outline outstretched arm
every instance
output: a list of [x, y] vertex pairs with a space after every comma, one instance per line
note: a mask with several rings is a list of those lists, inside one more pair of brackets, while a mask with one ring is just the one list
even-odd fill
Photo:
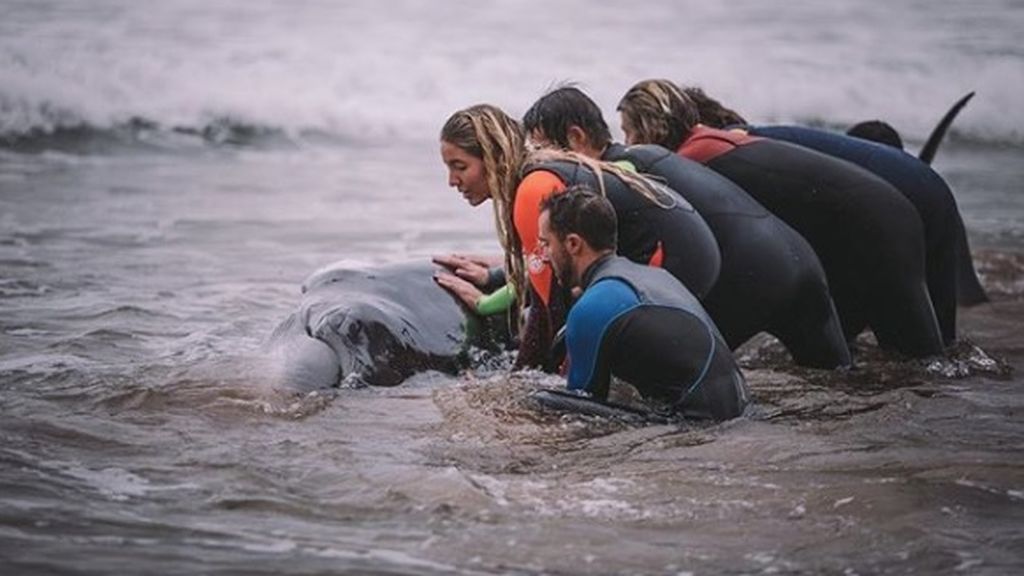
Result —
[[484, 296], [482, 291], [469, 281], [450, 273], [441, 271], [437, 271], [434, 275], [435, 282], [453, 295], [471, 310], [476, 311], [479, 300]]
[[504, 282], [501, 257], [452, 254], [435, 256], [431, 259], [434, 263], [443, 266], [455, 275], [482, 289], [494, 289], [500, 287]]

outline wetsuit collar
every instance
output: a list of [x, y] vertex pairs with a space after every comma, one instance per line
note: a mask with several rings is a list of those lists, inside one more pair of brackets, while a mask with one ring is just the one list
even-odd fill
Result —
[[623, 144], [616, 142], [612, 142], [603, 150], [601, 156], [601, 160], [605, 160], [610, 154], [614, 152], [619, 153], [626, 148]]
[[607, 254], [600, 257], [589, 265], [582, 275], [580, 284], [584, 291], [589, 287], [593, 279], [601, 268], [602, 268], [616, 256], [614, 252], [610, 252]]
[[701, 123], [696, 123], [691, 129], [688, 135], [684, 140], [684, 144], [694, 138], [705, 134], [712, 130], [711, 128]]

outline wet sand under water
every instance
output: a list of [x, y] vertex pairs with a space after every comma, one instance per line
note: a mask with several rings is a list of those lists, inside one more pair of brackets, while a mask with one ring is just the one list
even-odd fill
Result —
[[429, 465], [457, 470], [468, 482], [458, 499], [440, 501], [435, 511], [463, 528], [432, 542], [429, 552], [439, 560], [457, 558], [483, 568], [566, 573], [761, 572], [937, 572], [1010, 573], [1024, 565], [1024, 395], [1022, 388], [1024, 301], [1019, 298], [1020, 255], [987, 254], [982, 270], [994, 302], [961, 311], [961, 333], [966, 336], [947, 363], [906, 362], [884, 357], [867, 336], [858, 341], [857, 368], [845, 374], [791, 368], [778, 345], [764, 340], [744, 348], [742, 359], [755, 402], [749, 416], [714, 427], [683, 423], [637, 426], [597, 418], [540, 412], [525, 395], [543, 376], [500, 377], [433, 391], [440, 417], [424, 450]]

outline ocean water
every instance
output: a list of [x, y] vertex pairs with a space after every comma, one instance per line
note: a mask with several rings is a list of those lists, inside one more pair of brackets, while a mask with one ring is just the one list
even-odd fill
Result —
[[[1024, 4], [1015, 1], [781, 2], [444, 2], [72, 1], [0, 1], [0, 570], [5, 574], [609, 573], [1013, 573], [1024, 564], [1024, 424], [1021, 419], [1024, 304], [1024, 47]], [[702, 86], [754, 121], [808, 123], [838, 129], [865, 118], [886, 118], [916, 151], [948, 106], [969, 90], [978, 93], [958, 118], [934, 163], [955, 191], [992, 304], [961, 310], [962, 344], [947, 367], [890, 361], [863, 342], [861, 368], [845, 375], [794, 370], [771, 342], [754, 342], [741, 356], [758, 405], [750, 416], [721, 426], [629, 423], [542, 413], [525, 398], [531, 387], [554, 384], [550, 377], [477, 371], [454, 377], [426, 372], [393, 389], [341, 389], [300, 396], [281, 390], [265, 368], [260, 345], [299, 302], [302, 279], [330, 262], [392, 263], [452, 251], [497, 252], [489, 207], [470, 209], [450, 187], [438, 156], [437, 133], [451, 111], [486, 100], [518, 116], [550, 86], [573, 80], [596, 99], [619, 136], [614, 104], [630, 84], [651, 76]]]

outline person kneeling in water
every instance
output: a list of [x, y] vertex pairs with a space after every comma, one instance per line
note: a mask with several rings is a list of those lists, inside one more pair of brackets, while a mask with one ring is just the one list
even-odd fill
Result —
[[565, 337], [568, 355], [567, 389], [606, 400], [612, 375], [633, 385], [645, 398], [668, 403], [684, 416], [727, 420], [741, 415], [749, 401], [746, 383], [726, 343], [696, 297], [666, 270], [634, 263], [616, 254], [617, 234], [616, 214], [610, 201], [579, 184], [542, 201], [538, 223], [540, 244], [545, 258], [564, 287], [580, 288], [583, 292], [568, 314]]

